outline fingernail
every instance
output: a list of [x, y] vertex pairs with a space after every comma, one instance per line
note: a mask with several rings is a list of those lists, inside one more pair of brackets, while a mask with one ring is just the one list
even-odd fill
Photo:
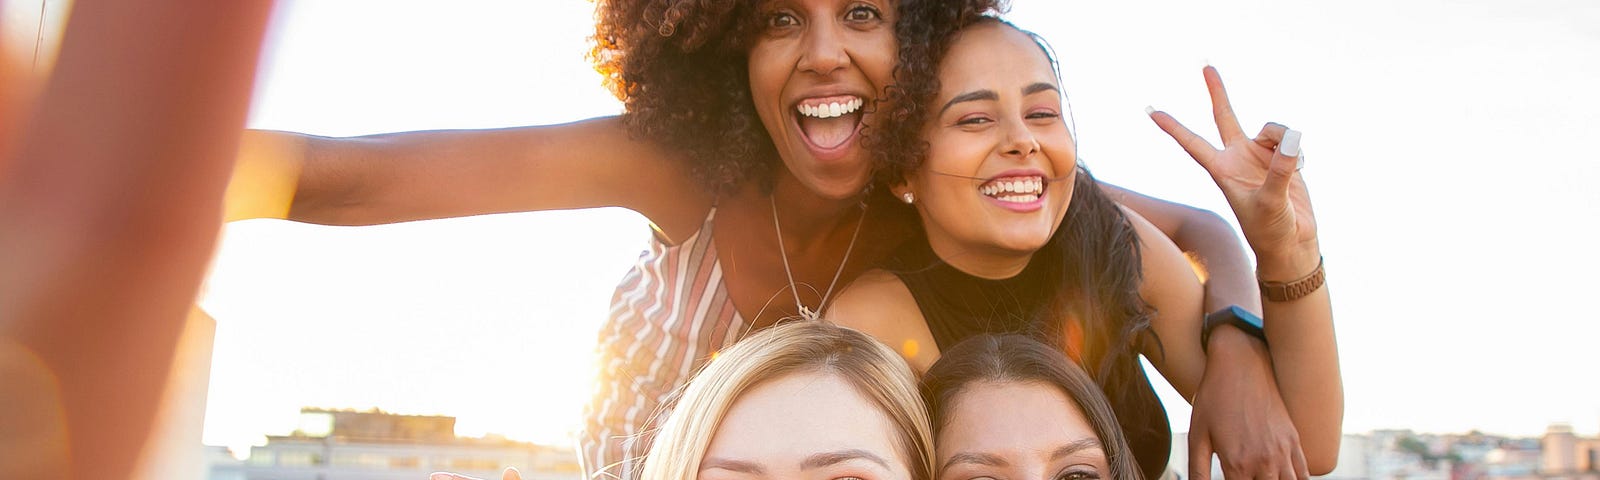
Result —
[[1282, 140], [1279, 145], [1279, 151], [1282, 155], [1292, 157], [1298, 157], [1300, 154], [1300, 144], [1302, 133], [1297, 130], [1290, 129], [1285, 132]]
[[1146, 106], [1144, 110], [1147, 116], [1152, 115], [1155, 113], [1156, 109], [1153, 108], [1153, 106]]
[[429, 478], [432, 480], [454, 480], [454, 475], [446, 473], [432, 473]]

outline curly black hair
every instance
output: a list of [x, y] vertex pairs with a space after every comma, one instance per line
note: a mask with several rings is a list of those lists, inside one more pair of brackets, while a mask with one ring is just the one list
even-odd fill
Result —
[[[714, 192], [726, 192], [753, 178], [769, 185], [775, 168], [781, 168], [773, 143], [755, 111], [748, 81], [748, 48], [761, 30], [760, 0], [596, 0], [596, 29], [589, 57], [607, 87], [625, 105], [624, 122], [637, 138], [649, 139], [683, 154], [693, 176]], [[926, 39], [952, 32], [977, 15], [1001, 10], [1005, 0], [898, 0], [896, 10], [902, 12], [895, 26], [900, 58], [923, 59], [938, 58], [943, 52], [924, 52], [925, 43], [906, 39]], [[869, 150], [895, 149], [906, 140], [898, 136], [883, 136], [881, 148], [873, 147], [879, 137], [869, 130], [863, 131]], [[897, 69], [915, 73], [929, 69], [924, 65], [900, 65]], [[892, 101], [901, 94], [891, 85], [883, 97]], [[907, 76], [914, 81], [932, 77]]]
[[748, 82], [747, 49], [761, 26], [757, 2], [717, 0], [597, 0], [596, 29], [589, 57], [607, 87], [625, 105], [624, 123], [636, 137], [654, 141], [683, 154], [692, 175], [712, 192], [728, 192], [750, 178], [769, 181], [776, 162], [775, 148], [755, 110]]
[[1004, 0], [968, 0], [928, 1], [906, 0], [901, 3], [895, 29], [897, 45], [897, 63], [893, 75], [894, 84], [886, 89], [878, 115], [879, 131], [866, 139], [866, 147], [872, 152], [876, 176], [881, 183], [894, 184], [904, 180], [906, 174], [917, 168], [926, 155], [927, 143], [922, 137], [922, 127], [928, 119], [929, 111], [939, 89], [938, 69], [957, 32], [961, 29], [1007, 10], [1009, 4]]

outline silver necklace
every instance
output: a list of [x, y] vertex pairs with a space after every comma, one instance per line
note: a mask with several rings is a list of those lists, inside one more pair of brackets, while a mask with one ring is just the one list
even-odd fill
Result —
[[861, 204], [861, 214], [843, 258], [835, 274], [821, 300], [817, 310], [813, 310], [803, 304], [798, 294], [798, 286], [793, 277], [791, 268], [787, 259], [787, 253], [784, 243], [776, 206], [775, 195], [769, 197], [773, 215], [774, 225], [780, 249], [780, 254], [792, 294], [800, 316], [806, 320], [817, 320], [820, 314], [820, 310], [825, 307], [838, 280], [847, 264], [865, 218], [866, 205], [864, 200]]

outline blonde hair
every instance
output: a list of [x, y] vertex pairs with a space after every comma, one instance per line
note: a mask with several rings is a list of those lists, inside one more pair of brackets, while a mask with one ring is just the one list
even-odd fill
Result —
[[761, 383], [799, 372], [831, 373], [850, 384], [884, 414], [896, 428], [897, 445], [913, 480], [931, 480], [933, 468], [932, 436], [929, 417], [919, 395], [914, 373], [897, 353], [864, 333], [823, 321], [795, 321], [768, 328], [745, 339], [717, 355], [687, 386], [676, 407], [661, 427], [644, 462], [641, 480], [694, 480], [698, 475], [699, 467], [724, 416], [742, 393]]

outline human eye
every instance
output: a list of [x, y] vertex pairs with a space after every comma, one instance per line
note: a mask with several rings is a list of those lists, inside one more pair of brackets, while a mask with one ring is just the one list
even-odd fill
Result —
[[859, 23], [864, 22], [874, 22], [882, 19], [882, 13], [876, 8], [870, 5], [856, 5], [846, 12], [845, 18], [847, 21]]
[[959, 118], [955, 123], [958, 126], [978, 127], [993, 123], [994, 120], [984, 115], [978, 114], [970, 115]]
[[1032, 120], [1042, 119], [1049, 120], [1060, 118], [1061, 114], [1057, 111], [1045, 109], [1046, 110], [1037, 110], [1029, 113], [1025, 118]]
[[796, 26], [799, 25], [799, 19], [794, 15], [788, 12], [773, 12], [768, 15], [766, 24], [768, 28], [778, 29]]
[[1061, 472], [1051, 480], [1098, 480], [1102, 477], [1099, 472], [1092, 468], [1072, 468]]

